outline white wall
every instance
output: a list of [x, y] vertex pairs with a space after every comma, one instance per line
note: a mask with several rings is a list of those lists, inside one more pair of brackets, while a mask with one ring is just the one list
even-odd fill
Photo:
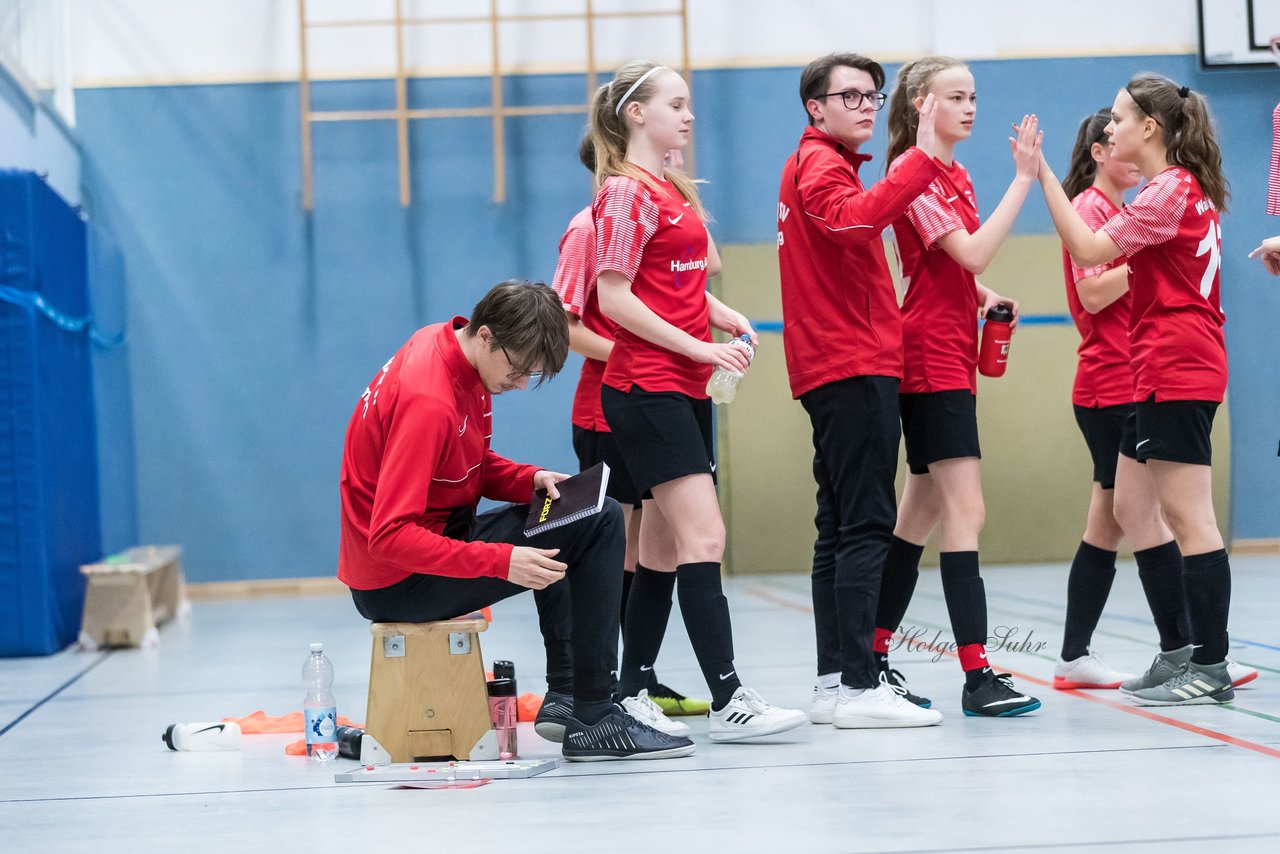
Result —
[[[826, 50], [857, 50], [887, 61], [936, 52], [974, 58], [1177, 53], [1196, 50], [1195, 0], [1075, 0], [1071, 3], [1016, 0], [903, 0], [888, 4], [863, 0], [689, 0], [691, 58], [695, 68], [802, 64]], [[71, 46], [77, 87], [165, 83], [296, 79], [299, 67], [298, 0], [70, 0]], [[577, 71], [586, 65], [585, 28], [581, 22], [508, 22], [499, 29], [503, 70], [511, 72]], [[393, 67], [394, 47], [391, 28], [313, 29], [308, 44], [314, 78], [387, 77]], [[487, 23], [412, 28], [406, 40], [406, 61], [414, 73], [423, 75], [487, 73], [491, 50]], [[598, 65], [608, 69], [639, 55], [674, 63], [679, 57], [679, 27], [674, 18], [600, 21], [596, 31]], [[392, 15], [395, 0], [307, 0], [312, 21]], [[403, 0], [405, 15], [487, 15], [489, 0]], [[501, 14], [581, 11], [583, 0], [499, 0]], [[679, 8], [676, 0], [595, 0], [596, 10]], [[32, 69], [41, 78], [52, 72], [48, 65]]]
[[0, 61], [0, 168], [28, 170], [42, 174], [53, 188], [72, 206], [81, 203], [80, 170], [81, 154], [75, 137], [59, 117], [33, 97], [22, 81]]

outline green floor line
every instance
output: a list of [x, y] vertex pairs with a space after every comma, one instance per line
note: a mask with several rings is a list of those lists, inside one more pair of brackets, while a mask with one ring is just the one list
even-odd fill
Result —
[[1222, 708], [1225, 708], [1275, 723], [1280, 723], [1280, 717], [1273, 716], [1265, 713], [1236, 706], [1234, 703], [1227, 703], [1225, 704], [1220, 704]]

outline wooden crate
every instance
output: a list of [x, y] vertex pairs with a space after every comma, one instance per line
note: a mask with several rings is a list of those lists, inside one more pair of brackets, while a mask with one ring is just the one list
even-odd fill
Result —
[[100, 562], [80, 566], [87, 585], [79, 644], [82, 650], [121, 646], [142, 647], [156, 646], [159, 641], [158, 626], [170, 619], [188, 614], [190, 607], [185, 595], [181, 547], [173, 545], [163, 546], [138, 546], [109, 557]]

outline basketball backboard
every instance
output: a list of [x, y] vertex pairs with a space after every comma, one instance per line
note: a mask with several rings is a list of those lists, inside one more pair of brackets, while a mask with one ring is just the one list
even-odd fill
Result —
[[1276, 66], [1280, 61], [1280, 22], [1280, 0], [1198, 0], [1197, 4], [1200, 65], [1206, 69], [1221, 69]]

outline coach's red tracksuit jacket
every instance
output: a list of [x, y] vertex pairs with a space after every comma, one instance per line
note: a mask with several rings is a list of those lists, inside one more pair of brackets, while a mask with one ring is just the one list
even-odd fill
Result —
[[884, 179], [865, 190], [857, 171], [871, 156], [852, 152], [821, 130], [809, 126], [801, 138], [797, 151], [788, 159], [782, 175], [778, 211], [778, 242], [781, 278], [785, 354], [793, 398], [828, 383], [857, 376], [903, 377], [902, 326], [900, 311], [883, 248], [881, 233], [940, 172], [935, 161], [919, 149], [911, 148]]

